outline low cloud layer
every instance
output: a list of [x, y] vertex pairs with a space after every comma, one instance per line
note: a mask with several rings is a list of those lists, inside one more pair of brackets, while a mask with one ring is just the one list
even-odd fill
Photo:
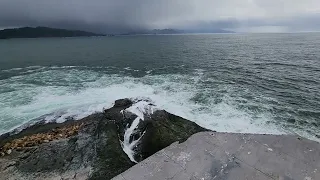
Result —
[[90, 0], [56, 0], [52, 1], [38, 0], [0, 0], [0, 27], [4, 28], [9, 27], [34, 26], [47, 26], [88, 30], [98, 32], [124, 32], [144, 29], [165, 28], [193, 29], [198, 28], [217, 28], [233, 30], [243, 32], [267, 32], [290, 31], [320, 31], [320, 0]]

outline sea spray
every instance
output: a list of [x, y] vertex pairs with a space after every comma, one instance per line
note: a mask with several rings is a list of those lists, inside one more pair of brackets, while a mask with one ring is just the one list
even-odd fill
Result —
[[140, 121], [144, 121], [144, 116], [153, 114], [155, 107], [147, 101], [142, 100], [137, 102], [130, 107], [126, 109], [125, 110], [125, 111], [130, 112], [136, 115], [137, 116], [131, 124], [129, 127], [129, 124], [128, 124], [124, 134], [124, 140], [120, 141], [124, 152], [127, 154], [131, 161], [137, 163], [137, 162], [134, 158], [134, 147], [137, 145], [139, 141], [143, 136], [145, 132], [142, 132], [141, 135], [138, 139], [130, 141], [131, 139], [132, 134], [136, 132]]

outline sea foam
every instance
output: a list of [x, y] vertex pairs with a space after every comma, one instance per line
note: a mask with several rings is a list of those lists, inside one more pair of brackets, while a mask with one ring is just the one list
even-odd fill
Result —
[[[184, 75], [173, 74], [161, 75], [149, 75], [139, 78], [114, 74], [109, 75], [87, 70], [78, 70], [65, 68], [59, 69], [55, 67], [53, 69], [15, 77], [1, 82], [4, 88], [12, 89], [12, 91], [0, 94], [0, 133], [5, 133], [33, 119], [45, 116], [44, 120], [62, 122], [69, 118], [80, 119], [96, 112], [100, 112], [105, 108], [111, 107], [115, 100], [125, 98], [150, 98], [158, 108], [164, 110], [195, 122], [201, 126], [217, 131], [224, 132], [228, 132], [270, 134], [280, 134], [284, 132], [281, 129], [273, 124], [273, 118], [268, 114], [259, 114], [253, 115], [243, 110], [238, 109], [228, 98], [223, 98], [217, 103], [211, 93], [216, 90], [201, 88], [198, 87], [199, 81], [199, 77]], [[200, 102], [193, 100], [200, 94], [205, 94], [205, 102]], [[36, 81], [37, 84], [29, 83], [29, 81]]]
[[130, 141], [130, 139], [131, 135], [135, 132], [137, 127], [138, 127], [139, 123], [142, 119], [143, 122], [145, 114], [146, 115], [150, 115], [153, 114], [154, 110], [156, 110], [156, 108], [154, 106], [150, 105], [150, 102], [141, 100], [135, 103], [130, 107], [124, 110], [134, 114], [137, 116], [131, 124], [129, 127], [129, 123], [126, 130], [125, 131], [124, 136], [124, 140], [120, 142], [123, 149], [123, 151], [127, 154], [131, 161], [136, 163], [138, 162], [134, 159], [134, 155], [135, 153], [133, 149], [135, 149], [134, 148], [143, 136], [144, 134], [144, 132], [142, 132], [142, 134], [138, 139]]

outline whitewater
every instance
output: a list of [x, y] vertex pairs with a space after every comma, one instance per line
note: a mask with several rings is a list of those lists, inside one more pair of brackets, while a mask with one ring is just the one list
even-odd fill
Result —
[[[232, 100], [226, 96], [218, 103], [208, 97], [205, 103], [192, 100], [200, 93], [205, 93], [208, 89], [199, 89], [198, 84], [203, 74], [202, 70], [196, 69], [193, 76], [172, 74], [160, 75], [149, 75], [139, 78], [114, 74], [105, 75], [100, 73], [86, 70], [77, 70], [77, 68], [72, 66], [65, 67], [55, 67], [51, 68], [37, 67], [30, 71], [31, 68], [25, 68], [25, 75], [16, 76], [6, 80], [1, 80], [1, 89], [8, 92], [0, 93], [0, 125], [0, 133], [5, 133], [26, 123], [41, 120], [63, 122], [69, 118], [76, 119], [80, 119], [96, 112], [100, 112], [104, 109], [111, 107], [115, 100], [123, 98], [149, 98], [156, 104], [159, 109], [163, 109], [169, 112], [193, 121], [202, 126], [220, 132], [228, 132], [270, 134], [280, 134], [285, 132], [272, 124], [272, 118], [267, 114], [257, 114], [254, 116], [246, 112], [238, 109], [232, 105]], [[31, 81], [37, 81], [37, 85], [28, 83], [29, 79]], [[11, 69], [14, 71], [24, 69]], [[16, 89], [11, 92], [10, 89]]]

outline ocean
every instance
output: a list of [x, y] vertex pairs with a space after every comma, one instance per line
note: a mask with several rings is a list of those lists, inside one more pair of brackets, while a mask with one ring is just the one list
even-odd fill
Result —
[[320, 142], [320, 33], [289, 33], [287, 34], [221, 34], [167, 35], [61, 38], [18, 39], [0, 40], [0, 135], [20, 126], [31, 124], [41, 120], [62, 122], [68, 119], [80, 119], [96, 112], [100, 112], [105, 108], [111, 107], [114, 100], [122, 98], [147, 99], [153, 102], [157, 107], [195, 122], [201, 126], [220, 132], [271, 134], [296, 134]]

